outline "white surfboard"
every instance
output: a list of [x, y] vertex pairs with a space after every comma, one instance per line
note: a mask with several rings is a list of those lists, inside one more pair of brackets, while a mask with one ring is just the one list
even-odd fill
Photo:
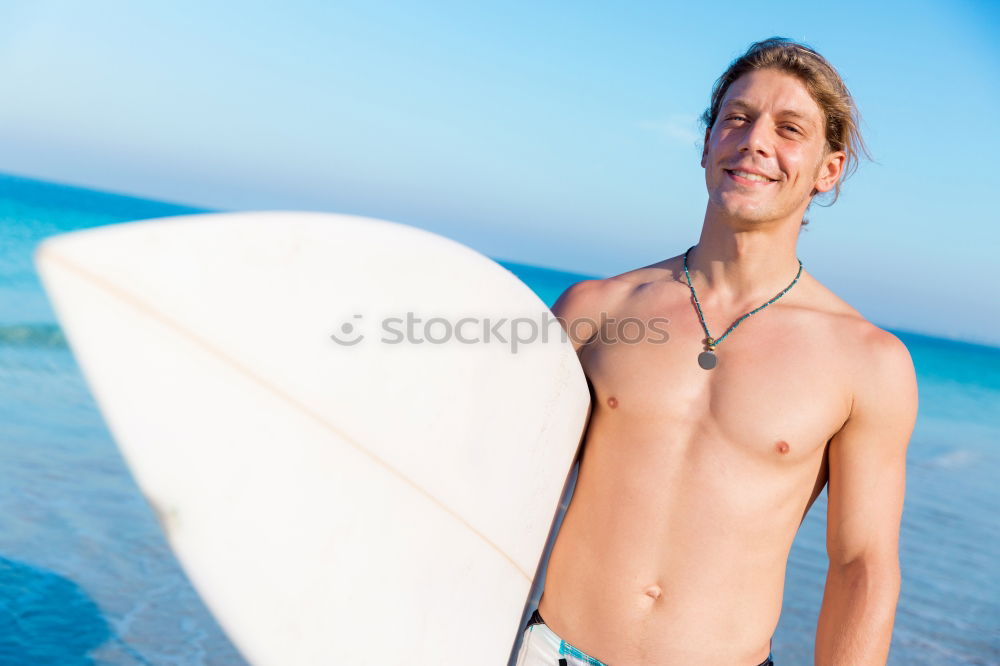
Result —
[[[515, 642], [531, 586], [589, 413], [590, 395], [578, 359], [554, 317], [529, 288], [494, 261], [458, 243], [414, 227], [356, 216], [297, 212], [258, 212], [183, 216], [113, 225], [50, 237], [39, 246], [34, 259], [50, 299], [106, 422], [188, 575], [235, 645], [252, 664], [505, 664]], [[512, 345], [511, 318], [537, 321], [536, 339]], [[413, 335], [391, 343], [404, 328], [410, 312]], [[462, 340], [445, 335], [462, 320]], [[544, 342], [541, 335], [545, 312], [551, 319]]]

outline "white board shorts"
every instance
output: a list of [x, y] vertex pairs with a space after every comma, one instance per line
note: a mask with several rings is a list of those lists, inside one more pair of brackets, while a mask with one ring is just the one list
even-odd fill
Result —
[[516, 666], [608, 666], [605, 663], [584, 653], [562, 639], [544, 623], [528, 625], [523, 634], [521, 647], [516, 662]]
[[[536, 610], [522, 636], [522, 641], [515, 666], [608, 666], [605, 662], [588, 655], [561, 638], [546, 625]], [[766, 659], [757, 666], [774, 666], [773, 653], [770, 653]]]

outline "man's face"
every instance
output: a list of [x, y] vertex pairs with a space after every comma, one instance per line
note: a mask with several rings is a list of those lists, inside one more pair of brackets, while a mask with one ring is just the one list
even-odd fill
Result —
[[[732, 83], [723, 100], [714, 127], [707, 130], [701, 165], [705, 168], [710, 208], [714, 207], [726, 217], [753, 222], [792, 219], [801, 220], [812, 194], [834, 188], [846, 157], [842, 150], [827, 154], [823, 112], [798, 78], [775, 69], [765, 69], [747, 73]], [[732, 171], [746, 170], [762, 174], [769, 179], [766, 183], [744, 178]]]

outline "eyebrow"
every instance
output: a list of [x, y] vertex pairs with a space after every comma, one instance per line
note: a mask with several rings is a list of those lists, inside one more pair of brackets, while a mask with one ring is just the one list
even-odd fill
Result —
[[[815, 121], [807, 115], [792, 109], [785, 109], [778, 112], [779, 116], [793, 117], [800, 120], [810, 127], [815, 127]], [[724, 108], [736, 108], [752, 110], [753, 106], [746, 100], [737, 98], [727, 102]]]

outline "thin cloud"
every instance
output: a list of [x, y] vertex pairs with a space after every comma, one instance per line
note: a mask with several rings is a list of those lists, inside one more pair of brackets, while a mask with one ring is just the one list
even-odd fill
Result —
[[689, 147], [700, 143], [702, 137], [697, 125], [698, 119], [698, 114], [671, 114], [661, 121], [642, 121], [637, 125], [642, 129], [649, 130], [673, 143], [680, 144]]

